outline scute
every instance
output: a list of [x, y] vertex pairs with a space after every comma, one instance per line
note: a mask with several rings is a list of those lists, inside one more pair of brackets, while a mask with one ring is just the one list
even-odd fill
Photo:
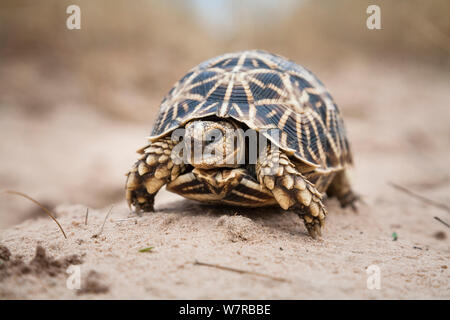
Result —
[[[149, 140], [154, 140], [167, 134], [191, 120], [210, 116], [229, 117], [244, 123], [249, 127], [258, 131], [265, 129], [279, 129], [281, 133], [279, 147], [307, 164], [317, 168], [340, 168], [352, 163], [352, 158], [343, 123], [338, 107], [325, 87], [310, 71], [280, 56], [257, 50], [225, 54], [206, 61], [191, 70], [179, 81], [162, 101], [157, 119]], [[270, 139], [269, 131], [266, 136]]]

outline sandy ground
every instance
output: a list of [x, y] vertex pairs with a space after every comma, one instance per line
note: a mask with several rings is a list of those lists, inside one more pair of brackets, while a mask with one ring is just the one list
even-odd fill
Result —
[[[295, 214], [274, 209], [243, 210], [238, 208], [215, 208], [194, 203], [164, 191], [157, 196], [155, 213], [136, 216], [128, 212], [123, 199], [124, 174], [135, 158], [134, 151], [143, 143], [151, 125], [129, 123], [108, 118], [85, 107], [68, 103], [49, 115], [31, 116], [11, 106], [2, 108], [0, 117], [1, 187], [26, 192], [53, 207], [69, 239], [64, 239], [54, 222], [24, 200], [2, 195], [0, 244], [8, 248], [13, 256], [0, 265], [0, 299], [68, 298], [211, 299], [215, 298], [292, 299], [363, 299], [450, 298], [448, 228], [433, 217], [449, 221], [448, 212], [426, 204], [389, 186], [388, 181], [397, 183], [429, 198], [446, 204], [450, 203], [450, 137], [448, 100], [450, 80], [447, 73], [440, 74], [423, 67], [371, 65], [355, 63], [319, 75], [331, 91], [343, 111], [356, 163], [350, 174], [355, 188], [364, 198], [357, 214], [340, 208], [335, 200], [327, 201], [329, 216], [323, 238], [319, 240], [309, 238], [303, 225]], [[64, 260], [74, 254], [80, 259], [82, 291], [66, 288], [67, 275]], [[368, 290], [366, 268], [372, 265], [379, 266], [381, 281], [380, 290]], [[35, 252], [39, 244], [59, 267], [48, 273], [48, 263], [36, 263]], [[278, 279], [196, 265], [195, 261], [261, 273]], [[101, 227], [111, 203], [115, 205], [101, 232]], [[86, 226], [85, 215], [87, 206], [91, 207]], [[148, 252], [138, 251], [149, 246], [154, 248]], [[393, 232], [399, 237], [394, 241]]]

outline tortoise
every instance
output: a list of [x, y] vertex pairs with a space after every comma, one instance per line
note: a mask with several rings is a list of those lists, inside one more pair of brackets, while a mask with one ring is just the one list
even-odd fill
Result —
[[[327, 213], [323, 203], [324, 197], [337, 197], [342, 207], [350, 206], [355, 209], [355, 201], [359, 198], [352, 190], [346, 173], [353, 160], [342, 117], [330, 94], [318, 78], [306, 69], [283, 57], [260, 50], [224, 54], [206, 61], [195, 67], [176, 83], [161, 103], [156, 122], [146, 145], [137, 152], [142, 155], [127, 174], [126, 189], [126, 199], [129, 206], [138, 212], [154, 210], [154, 197], [161, 187], [190, 199], [211, 203], [251, 207], [278, 205], [285, 210], [292, 208], [302, 218], [309, 233], [314, 238], [320, 235]], [[255, 150], [256, 141], [241, 139], [236, 143], [236, 134], [229, 136], [229, 132], [257, 133], [256, 161], [249, 161], [250, 149]], [[202, 157], [193, 157], [193, 141], [201, 146], [199, 150], [204, 153], [206, 149], [213, 150]], [[246, 155], [238, 161], [220, 161], [238, 153]], [[259, 147], [262, 140], [268, 141]]]

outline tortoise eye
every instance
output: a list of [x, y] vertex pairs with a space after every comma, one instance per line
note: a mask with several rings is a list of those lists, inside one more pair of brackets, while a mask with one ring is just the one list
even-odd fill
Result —
[[204, 141], [205, 145], [209, 145], [219, 140], [223, 135], [222, 131], [218, 129], [212, 129], [207, 132]]
[[207, 136], [204, 142], [205, 142], [205, 145], [208, 145], [214, 142], [215, 140], [214, 136], [209, 136], [208, 138]]

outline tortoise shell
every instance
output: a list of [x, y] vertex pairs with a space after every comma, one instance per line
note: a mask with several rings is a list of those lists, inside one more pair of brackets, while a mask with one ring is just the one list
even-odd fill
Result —
[[213, 116], [221, 118], [232, 118], [263, 134], [272, 141], [270, 130], [279, 129], [281, 133], [279, 141], [273, 141], [283, 150], [308, 165], [318, 169], [339, 169], [353, 162], [342, 118], [338, 108], [330, 94], [318, 78], [306, 69], [278, 55], [258, 50], [225, 54], [208, 60], [189, 71], [183, 78], [179, 80], [162, 101], [157, 119], [149, 140], [153, 141], [184, 125], [191, 120]]

